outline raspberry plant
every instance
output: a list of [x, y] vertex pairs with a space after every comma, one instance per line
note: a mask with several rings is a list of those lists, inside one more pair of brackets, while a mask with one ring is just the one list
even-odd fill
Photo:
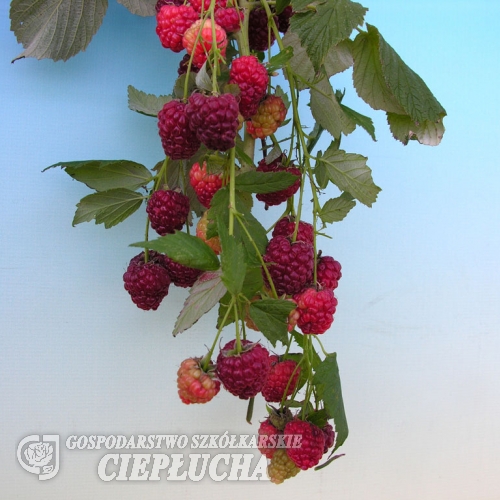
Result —
[[[158, 120], [159, 140], [166, 155], [152, 168], [127, 160], [61, 161], [47, 168], [62, 167], [66, 173], [95, 191], [78, 202], [73, 225], [93, 220], [109, 229], [142, 207], [145, 214], [145, 239], [131, 245], [142, 250], [130, 261], [123, 283], [137, 307], [152, 311], [168, 302], [169, 286], [190, 287], [190, 292], [174, 326], [174, 336], [191, 328], [212, 308], [218, 308], [217, 324], [199, 329], [212, 334], [207, 352], [193, 353], [193, 357], [179, 362], [178, 383], [180, 399], [186, 404], [214, 402], [220, 387], [249, 402], [247, 420], [252, 418], [254, 398], [260, 391], [268, 402], [266, 415], [260, 412], [259, 448], [271, 461], [268, 472], [272, 481], [279, 484], [304, 469], [325, 467], [338, 457], [335, 452], [346, 440], [348, 433], [336, 353], [326, 353], [319, 337], [330, 330], [338, 303], [334, 292], [342, 275], [340, 262], [320, 253], [321, 241], [330, 224], [342, 221], [358, 202], [371, 207], [380, 191], [364, 156], [341, 149], [341, 139], [360, 126], [375, 141], [373, 121], [342, 103], [345, 92], [334, 89], [334, 76], [352, 67], [354, 90], [372, 109], [385, 111], [392, 136], [406, 145], [410, 140], [429, 145], [439, 145], [444, 132], [443, 117], [447, 114], [420, 77], [407, 66], [374, 25], [364, 23], [368, 8], [350, 0], [257, 0], [117, 0], [137, 15], [156, 16], [158, 40], [167, 50], [182, 53], [176, 84], [159, 97], [128, 86], [130, 109]], [[99, 27], [107, 7], [107, 0], [26, 3], [22, 0], [11, 1], [11, 28], [26, 49], [16, 58], [31, 57], [65, 60], [84, 49]], [[278, 207], [275, 223], [265, 225], [251, 213], [255, 204]], [[276, 449], [276, 439], [302, 435], [301, 448]], [[234, 336], [221, 350], [221, 332], [233, 324]], [[321, 134], [329, 134], [331, 143], [324, 151], [317, 148]], [[305, 197], [312, 198], [312, 211], [305, 213]], [[58, 24], [58, 15], [79, 21]], [[272, 355], [260, 342], [264, 339], [273, 347]], [[298, 104], [305, 99], [310, 103], [306, 112]], [[336, 197], [329, 197], [332, 189], [339, 191]]]

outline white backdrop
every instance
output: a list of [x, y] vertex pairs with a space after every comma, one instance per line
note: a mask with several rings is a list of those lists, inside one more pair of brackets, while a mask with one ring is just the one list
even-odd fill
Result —
[[174, 339], [170, 332], [187, 292], [174, 288], [156, 313], [137, 310], [122, 287], [122, 273], [136, 251], [127, 245], [142, 239], [144, 222], [142, 211], [110, 231], [90, 223], [70, 227], [76, 203], [90, 191], [57, 169], [41, 174], [43, 168], [59, 161], [126, 158], [151, 167], [163, 156], [154, 120], [127, 110], [127, 84], [157, 95], [171, 91], [178, 59], [160, 48], [152, 19], [137, 18], [112, 1], [102, 27], [86, 51], [66, 63], [28, 60], [9, 63], [22, 50], [9, 30], [8, 5], [0, 6], [1, 169], [0, 228], [0, 351], [1, 445], [0, 462], [2, 498], [76, 499], [189, 498], [247, 498], [253, 494], [266, 498], [279, 494], [298, 499], [306, 495], [353, 500], [438, 500], [495, 500], [500, 498], [498, 449], [500, 406], [499, 220], [498, 119], [498, 55], [499, 5], [489, 0], [404, 3], [392, 1], [369, 2], [368, 22], [375, 25], [409, 65], [423, 77], [448, 112], [445, 137], [438, 149], [411, 144], [405, 148], [391, 139], [383, 115], [372, 111], [356, 98], [347, 73], [336, 86], [348, 88], [346, 103], [375, 118], [378, 142], [373, 143], [365, 132], [357, 131], [344, 141], [345, 150], [367, 155], [376, 183], [384, 188], [372, 210], [358, 205], [344, 222], [333, 226], [333, 240], [325, 240], [321, 247], [343, 264], [343, 276], [338, 291], [339, 305], [333, 327], [323, 338], [327, 349], [338, 353], [350, 436], [341, 450], [347, 455], [321, 472], [306, 471], [280, 486], [257, 482], [200, 481], [146, 483], [102, 482], [97, 475], [97, 464], [103, 452], [61, 450], [61, 470], [53, 480], [42, 482], [22, 469], [15, 459], [17, 444], [26, 435], [153, 434], [253, 433], [264, 412], [264, 401], [257, 398], [252, 428], [244, 421], [246, 404], [222, 392], [212, 404], [193, 407], [183, 405], [176, 395], [175, 374], [181, 359], [203, 353], [213, 337], [214, 314], [209, 314], [198, 326]]

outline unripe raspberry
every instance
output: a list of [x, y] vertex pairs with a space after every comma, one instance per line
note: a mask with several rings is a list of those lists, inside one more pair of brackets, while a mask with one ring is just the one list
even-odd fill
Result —
[[300, 375], [300, 368], [295, 361], [290, 359], [282, 361], [281, 362], [278, 355], [273, 355], [270, 357], [271, 363], [271, 368], [266, 382], [261, 392], [267, 402], [281, 402], [285, 395], [285, 399], [293, 393], [297, 385]]
[[165, 257], [165, 266], [172, 282], [173, 282], [175, 286], [186, 288], [193, 286], [196, 281], [203, 271], [201, 270], [186, 266], [174, 261], [166, 256]]
[[222, 27], [227, 33], [234, 33], [240, 31], [241, 25], [244, 16], [243, 11], [238, 10], [237, 8], [232, 7], [230, 8], [220, 8], [215, 10], [215, 19], [216, 23]]
[[210, 203], [214, 195], [222, 186], [222, 175], [207, 172], [207, 164], [204, 160], [202, 167], [199, 163], [194, 163], [191, 168], [189, 174], [191, 187], [192, 185], [200, 202], [204, 207], [208, 208], [210, 207]]
[[285, 119], [287, 111], [283, 101], [280, 96], [270, 95], [259, 105], [256, 113], [247, 124], [247, 131], [255, 138], [260, 138], [262, 139], [275, 133]]
[[198, 150], [200, 146], [200, 142], [197, 138], [195, 133], [189, 127], [188, 118], [186, 112], [186, 104], [178, 100], [171, 100], [164, 105], [158, 116], [158, 123], [159, 133], [164, 151], [172, 160], [187, 159], [193, 156]]
[[297, 310], [300, 314], [297, 321], [297, 326], [301, 329], [304, 334], [323, 334], [329, 329], [334, 319], [333, 316], [335, 312], [338, 302], [331, 289], [317, 290], [313, 288], [306, 288], [306, 289], [294, 295], [293, 299], [297, 304]]
[[[248, 30], [249, 44], [251, 51], [265, 51], [274, 43], [275, 39], [274, 33], [269, 27], [267, 14], [264, 8], [258, 8], [251, 10], [249, 17], [249, 25]], [[277, 19], [275, 15], [275, 22]]]
[[164, 48], [170, 49], [174, 52], [179, 52], [183, 50], [183, 45], [182, 41], [185, 32], [193, 23], [199, 19], [198, 15], [192, 7], [182, 5], [178, 6], [172, 5], [164, 5], [158, 13], [156, 17], [157, 21], [156, 31]]
[[283, 432], [277, 429], [271, 422], [269, 417], [260, 424], [258, 431], [258, 441], [257, 446], [260, 452], [268, 458], [271, 459], [275, 453], [278, 442], [278, 438], [283, 435]]
[[242, 56], [233, 60], [231, 65], [229, 83], [232, 84], [237, 84], [240, 90], [240, 97], [239, 106], [240, 112], [245, 119], [252, 117], [257, 111], [260, 102], [266, 93], [269, 81], [269, 77], [266, 69], [254, 55]]
[[151, 196], [147, 204], [146, 210], [149, 216], [151, 227], [159, 234], [163, 236], [181, 229], [184, 225], [187, 219], [190, 209], [189, 202], [189, 198], [183, 194], [179, 192], [171, 190], [157, 190]]
[[220, 382], [214, 377], [213, 370], [205, 372], [201, 365], [201, 358], [188, 358], [182, 362], [177, 373], [177, 384], [179, 396], [183, 403], [188, 404], [196, 403], [201, 404], [209, 402], [220, 391]]
[[301, 436], [300, 446], [287, 448], [287, 454], [297, 467], [303, 470], [306, 470], [317, 465], [321, 459], [323, 455], [325, 440], [325, 436], [322, 430], [316, 426], [308, 422], [297, 419], [286, 424], [284, 431], [284, 436]]
[[[189, 55], [194, 52], [193, 59], [193, 64], [201, 68], [207, 59], [208, 55], [212, 53], [212, 19], [206, 19], [205, 21], [199, 20], [195, 22], [185, 31], [182, 43]], [[224, 58], [227, 44], [227, 36], [225, 30], [214, 21], [215, 29], [215, 44], [219, 51]]]
[[301, 469], [295, 465], [288, 455], [286, 449], [277, 449], [272, 458], [267, 468], [267, 474], [273, 484], [281, 484], [287, 479], [294, 477], [299, 473]]
[[328, 288], [333, 290], [338, 287], [338, 282], [342, 276], [341, 269], [341, 264], [332, 257], [328, 256], [321, 256], [317, 262], [317, 281], [320, 286], [324, 288]]
[[259, 343], [253, 343], [247, 340], [241, 340], [242, 351], [239, 353], [234, 352], [236, 341], [232, 340], [225, 345], [221, 350], [217, 359], [217, 374], [225, 389], [232, 394], [242, 399], [248, 399], [258, 394], [261, 390], [267, 378], [270, 369], [269, 354], [267, 350]]
[[207, 239], [206, 235], [209, 222], [208, 213], [204, 212], [203, 216], [200, 219], [197, 225], [196, 230], [196, 236], [201, 239], [218, 255], [222, 251], [221, 247], [220, 238], [217, 236]]
[[[272, 235], [273, 237], [279, 235], [287, 237], [292, 239], [295, 229], [295, 223], [296, 225], [295, 217], [291, 216], [287, 216], [279, 220], [275, 226]], [[314, 240], [314, 227], [310, 224], [303, 221], [299, 221], [297, 234], [296, 241], [303, 241], [308, 243], [313, 244]]]

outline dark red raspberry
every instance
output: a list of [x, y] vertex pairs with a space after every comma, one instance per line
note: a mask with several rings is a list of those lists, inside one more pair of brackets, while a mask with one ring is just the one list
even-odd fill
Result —
[[335, 439], [335, 432], [331, 424], [327, 423], [322, 429], [323, 432], [325, 436], [325, 440], [324, 451], [322, 452], [326, 453], [327, 452], [329, 448], [333, 447]]
[[328, 288], [333, 290], [337, 288], [338, 282], [342, 276], [341, 269], [341, 264], [332, 257], [328, 256], [321, 256], [317, 262], [317, 281], [320, 286], [324, 288]]
[[267, 378], [270, 369], [269, 354], [267, 350], [259, 343], [253, 343], [247, 340], [241, 340], [242, 350], [239, 354], [234, 352], [236, 341], [232, 340], [225, 345], [221, 350], [217, 359], [217, 374], [225, 389], [232, 394], [242, 399], [248, 399], [254, 396], [260, 392]]
[[275, 355], [270, 356], [271, 364], [271, 368], [266, 382], [261, 392], [267, 402], [281, 402], [286, 390], [286, 397], [290, 396], [296, 388], [300, 375], [300, 369], [295, 361], [290, 359], [288, 360], [280, 361], [279, 356]]
[[188, 358], [182, 362], [177, 373], [177, 384], [179, 396], [183, 403], [188, 404], [196, 403], [201, 404], [207, 403], [217, 395], [220, 389], [220, 382], [214, 376], [213, 369], [207, 372], [202, 369], [201, 362], [201, 358]]
[[288, 5], [277, 17], [277, 26], [279, 31], [284, 34], [286, 33], [289, 27], [290, 23], [290, 18], [292, 17], [293, 13], [293, 9], [291, 5]]
[[[190, 58], [190, 54], [185, 54], [179, 64], [178, 71], [178, 75], [180, 76], [187, 73]], [[198, 73], [200, 69], [192, 63], [190, 71], [193, 73]]]
[[313, 288], [306, 288], [306, 289], [294, 295], [293, 299], [297, 304], [297, 310], [299, 314], [297, 321], [297, 326], [301, 329], [304, 334], [323, 334], [329, 329], [334, 319], [333, 316], [335, 312], [338, 302], [331, 289], [317, 290]]
[[152, 228], [159, 234], [163, 236], [181, 229], [186, 221], [190, 210], [189, 198], [183, 194], [179, 192], [171, 190], [157, 190], [151, 196], [147, 204], [146, 210], [149, 216]]
[[257, 111], [260, 102], [266, 93], [269, 81], [269, 77], [266, 69], [254, 55], [242, 56], [233, 60], [231, 65], [229, 84], [237, 84], [240, 90], [240, 95], [239, 108], [240, 112], [245, 119], [252, 117]]
[[277, 129], [281, 126], [286, 116], [287, 110], [281, 97], [274, 95], [269, 95], [258, 106], [257, 111], [246, 124], [247, 131], [252, 137], [262, 139], [275, 133]]
[[[202, 8], [205, 13], [206, 13], [210, 6], [211, 0], [189, 0], [189, 2], [194, 9], [198, 12], [202, 12]], [[218, 8], [225, 8], [227, 4], [227, 0], [216, 0], [215, 6], [216, 10]]]
[[260, 424], [258, 431], [258, 441], [257, 446], [260, 452], [268, 458], [271, 459], [275, 452], [277, 447], [279, 436], [283, 436], [283, 432], [277, 429], [271, 422], [269, 417]]
[[183, 0], [158, 0], [155, 6], [156, 12], [158, 13], [164, 5], [175, 5], [180, 6], [178, 5], [183, 5]]
[[[307, 283], [311, 282], [313, 276], [314, 260], [314, 251], [312, 245], [301, 241], [297, 241], [293, 243], [287, 238], [281, 235], [271, 238], [263, 258], [275, 287], [278, 294], [293, 294], [302, 290]], [[267, 277], [264, 272], [264, 281], [268, 284]]]
[[292, 443], [296, 443], [296, 446], [291, 446], [287, 448], [287, 454], [297, 467], [303, 470], [306, 470], [317, 465], [322, 458], [325, 442], [325, 436], [322, 430], [318, 427], [308, 422], [296, 419], [286, 424], [284, 431], [285, 440], [289, 435]]
[[215, 19], [216, 23], [222, 27], [226, 32], [230, 33], [234, 33], [240, 30], [244, 15], [243, 11], [239, 11], [237, 8], [232, 7], [228, 8], [220, 8], [215, 10]]
[[207, 208], [209, 208], [212, 199], [214, 195], [222, 186], [222, 176], [219, 174], [211, 173], [207, 172], [207, 165], [205, 161], [201, 168], [199, 163], [194, 163], [191, 168], [189, 174], [191, 187], [192, 185], [201, 204]]
[[224, 94], [217, 96], [206, 96], [200, 93], [195, 93], [190, 96], [188, 105], [186, 110], [189, 120], [190, 130], [196, 133], [197, 139], [210, 149], [221, 151], [226, 151], [234, 147], [239, 123], [238, 117], [239, 113], [238, 104], [236, 98], [231, 94]]
[[266, 205], [271, 206], [279, 205], [295, 194], [300, 187], [301, 181], [301, 174], [300, 170], [292, 165], [284, 166], [282, 162], [287, 158], [282, 154], [268, 165], [264, 159], [260, 160], [256, 170], [260, 172], [278, 172], [285, 171], [297, 176], [297, 180], [292, 185], [285, 189], [270, 193], [259, 193], [255, 196], [258, 200], [264, 202]]
[[213, 34], [212, 27], [215, 31], [215, 43], [222, 57], [224, 57], [227, 45], [227, 35], [224, 29], [210, 19], [196, 21], [185, 31], [182, 43], [188, 54], [193, 54], [193, 64], [201, 68], [209, 56], [213, 51], [212, 36]]
[[133, 302], [140, 308], [144, 310], [156, 310], [159, 306], [164, 297], [168, 294], [170, 282], [171, 281], [167, 271], [163, 264], [163, 258], [164, 256], [153, 251], [149, 251], [149, 260], [145, 263], [145, 253], [143, 252], [131, 259], [127, 269], [123, 276], [124, 286], [129, 293]]
[[183, 37], [185, 32], [193, 23], [199, 19], [198, 15], [192, 7], [183, 5], [178, 6], [174, 5], [164, 5], [156, 16], [157, 22], [156, 32], [159, 37], [163, 47], [170, 49], [174, 52], [179, 52], [183, 50]]
[[165, 266], [170, 277], [175, 286], [187, 288], [192, 286], [203, 272], [202, 270], [201, 270], [186, 266], [172, 260], [165, 255]]
[[[287, 237], [292, 238], [295, 230], [295, 223], [296, 225], [295, 217], [291, 216], [287, 216], [279, 220], [275, 226], [273, 231], [272, 236], [277, 236], [279, 235]], [[303, 221], [299, 221], [297, 234], [296, 241], [302, 241], [308, 243], [313, 244], [314, 240], [314, 227], [310, 224]]]
[[[267, 14], [264, 8], [258, 8], [251, 10], [249, 17], [249, 24], [248, 33], [250, 50], [258, 52], [267, 50], [274, 42], [275, 40], [274, 32], [269, 27]], [[275, 15], [275, 23], [277, 19]]]
[[198, 150], [200, 146], [200, 142], [197, 138], [195, 133], [189, 127], [186, 111], [187, 105], [179, 100], [171, 100], [164, 105], [158, 116], [158, 123], [159, 133], [165, 154], [174, 160], [187, 159], [193, 156]]

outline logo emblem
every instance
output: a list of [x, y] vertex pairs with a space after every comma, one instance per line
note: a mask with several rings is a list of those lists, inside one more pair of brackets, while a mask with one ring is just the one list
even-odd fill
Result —
[[37, 474], [39, 480], [48, 480], [55, 476], [59, 470], [59, 435], [30, 435], [21, 440], [17, 449], [17, 458], [22, 467], [30, 473]]

